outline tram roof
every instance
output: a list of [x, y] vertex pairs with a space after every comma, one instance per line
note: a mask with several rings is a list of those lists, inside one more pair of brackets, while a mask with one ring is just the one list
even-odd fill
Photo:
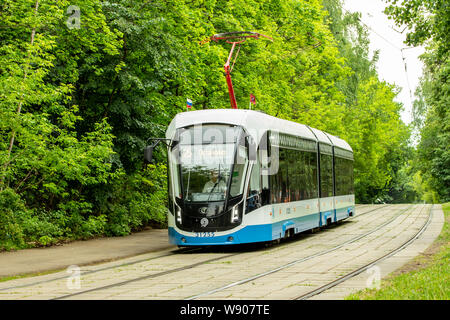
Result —
[[314, 128], [311, 128], [303, 124], [277, 118], [258, 111], [241, 109], [211, 109], [207, 110], [201, 110], [178, 113], [172, 121], [169, 126], [166, 133], [166, 138], [172, 138], [176, 129], [193, 125], [206, 124], [210, 123], [238, 125], [244, 127], [258, 142], [265, 131], [269, 130], [275, 130], [284, 133], [299, 136], [308, 139], [334, 145], [345, 150], [353, 151], [347, 142], [339, 138]]

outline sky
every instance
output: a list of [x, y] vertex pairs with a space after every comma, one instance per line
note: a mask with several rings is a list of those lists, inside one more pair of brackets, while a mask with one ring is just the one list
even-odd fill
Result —
[[369, 27], [370, 41], [370, 49], [371, 55], [375, 50], [379, 50], [379, 59], [377, 65], [378, 74], [380, 79], [400, 87], [401, 91], [395, 100], [401, 102], [404, 109], [401, 114], [402, 119], [407, 125], [412, 121], [412, 102], [414, 99], [414, 93], [422, 74], [423, 63], [419, 60], [419, 56], [426, 50], [422, 47], [409, 48], [403, 42], [406, 38], [406, 31], [400, 32], [405, 28], [395, 26], [393, 20], [389, 20], [383, 11], [387, 4], [381, 0], [343, 0], [344, 9], [350, 12], [360, 12], [362, 22]]

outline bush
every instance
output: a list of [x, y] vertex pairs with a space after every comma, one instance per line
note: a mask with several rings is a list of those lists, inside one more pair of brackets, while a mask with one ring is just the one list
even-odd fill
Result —
[[126, 176], [120, 169], [109, 183], [92, 189], [90, 195], [77, 201], [73, 200], [67, 200], [59, 204], [57, 209], [34, 208], [30, 209], [25, 206], [25, 202], [14, 190], [9, 188], [0, 192], [0, 250], [18, 249], [33, 246], [46, 246], [54, 244], [62, 240], [86, 239], [102, 235], [123, 236], [142, 229], [149, 225], [163, 227], [167, 225], [166, 214], [167, 188], [166, 165], [150, 165], [141, 172]]
[[167, 189], [167, 170], [165, 165], [150, 165], [141, 173], [139, 172], [116, 180], [112, 186], [113, 191], [109, 199], [102, 199], [107, 202], [103, 207], [102, 213], [108, 216], [108, 224], [106, 229], [107, 235], [124, 235], [128, 234], [132, 231], [137, 231], [151, 223], [161, 227], [165, 227], [167, 223], [166, 217]]
[[57, 224], [51, 222], [46, 219], [45, 215], [42, 216], [34, 214], [26, 217], [21, 222], [21, 226], [27, 242], [35, 243], [39, 243], [45, 245], [56, 242], [57, 240], [64, 235], [64, 230], [60, 228]]
[[8, 188], [0, 192], [0, 250], [8, 250], [20, 248], [25, 246], [24, 236], [20, 226], [17, 222], [16, 217], [27, 213], [27, 211], [24, 204], [18, 195], [12, 189]]
[[106, 223], [107, 225], [107, 219], [105, 215], [101, 215], [99, 216], [89, 216], [88, 220], [82, 222], [81, 227], [80, 237], [84, 239], [90, 238], [95, 236], [102, 235], [105, 233]]

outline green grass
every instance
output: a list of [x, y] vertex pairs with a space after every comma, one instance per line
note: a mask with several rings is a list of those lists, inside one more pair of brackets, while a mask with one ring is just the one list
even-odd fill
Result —
[[12, 276], [0, 277], [0, 282], [2, 282], [19, 279], [26, 278], [41, 276], [51, 274], [60, 272], [66, 269], [58, 269], [56, 270], [51, 270], [43, 272], [32, 273], [19, 275]]
[[347, 300], [450, 300], [450, 232], [449, 228], [450, 214], [450, 202], [442, 205], [445, 217], [445, 222], [441, 233], [433, 245], [437, 252], [431, 255], [421, 255], [414, 260], [410, 267], [415, 265], [422, 266], [417, 269], [402, 274], [390, 276], [385, 280], [381, 280], [381, 285], [379, 289], [366, 289], [346, 297]]

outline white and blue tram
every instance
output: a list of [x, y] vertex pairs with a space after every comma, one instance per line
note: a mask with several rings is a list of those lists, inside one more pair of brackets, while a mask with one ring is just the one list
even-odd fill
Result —
[[224, 245], [271, 241], [348, 218], [355, 213], [355, 204], [353, 184], [353, 152], [349, 144], [341, 139], [305, 125], [276, 118], [257, 111], [225, 109], [179, 112], [170, 124], [166, 133], [168, 144], [169, 205], [168, 216], [168, 230], [170, 242], [179, 246]]

